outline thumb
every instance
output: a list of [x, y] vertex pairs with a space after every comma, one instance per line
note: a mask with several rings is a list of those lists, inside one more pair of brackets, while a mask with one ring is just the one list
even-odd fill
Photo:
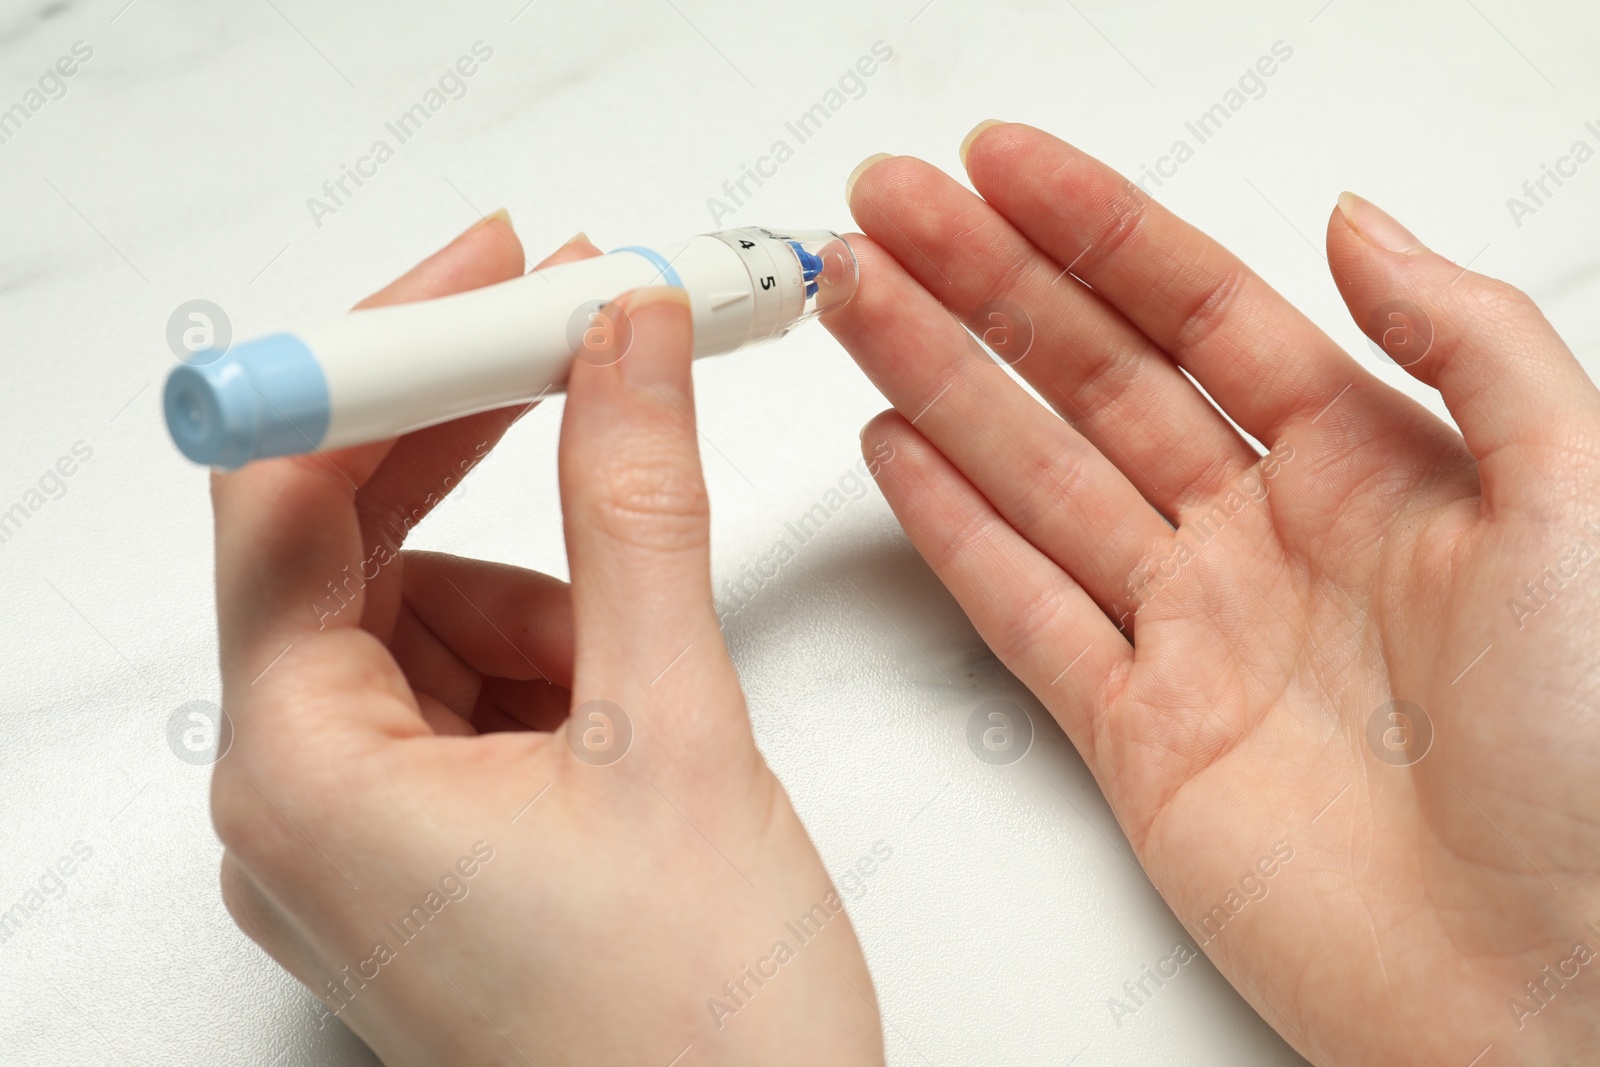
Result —
[[1550, 495], [1550, 477], [1561, 468], [1553, 454], [1594, 418], [1600, 393], [1529, 296], [1507, 283], [1471, 272], [1430, 250], [1395, 219], [1359, 196], [1343, 193], [1327, 227], [1328, 261], [1352, 316], [1372, 341], [1417, 379], [1439, 390], [1478, 465], [1488, 505], [1523, 507]]
[[606, 345], [589, 349], [573, 364], [561, 434], [559, 470], [573, 596], [575, 719], [586, 720], [584, 704], [597, 699], [616, 705], [632, 725], [634, 744], [660, 754], [749, 743], [749, 723], [713, 608], [709, 556], [709, 505], [698, 452], [691, 379], [692, 325], [686, 293], [680, 288], [654, 287], [629, 292], [600, 314], [607, 317]]

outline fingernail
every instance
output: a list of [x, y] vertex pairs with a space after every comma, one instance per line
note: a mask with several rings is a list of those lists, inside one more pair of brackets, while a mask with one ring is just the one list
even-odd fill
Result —
[[587, 234], [583, 231], [579, 231], [561, 245], [558, 251], [565, 249], [580, 243], [591, 243]]
[[508, 209], [500, 208], [483, 217], [467, 229], [466, 233], [470, 233], [487, 226], [497, 221], [504, 223], [509, 228], [512, 224]]
[[[680, 315], [683, 326], [689, 326], [690, 307], [687, 290], [673, 286], [652, 286], [627, 292], [619, 302], [625, 317], [628, 347], [620, 361], [624, 379], [635, 386], [656, 386], [681, 379], [687, 358], [673, 334], [677, 323], [673, 321]], [[640, 342], [641, 329], [663, 335]], [[683, 341], [690, 341], [691, 329], [685, 329]]]
[[846, 185], [846, 198], [848, 204], [853, 194], [853, 190], [857, 182], [871, 167], [884, 160], [892, 158], [891, 154], [881, 152], [869, 156], [856, 167], [847, 178]]
[[1398, 221], [1372, 203], [1353, 193], [1347, 191], [1341, 193], [1338, 199], [1338, 206], [1347, 223], [1367, 242], [1387, 251], [1402, 253], [1425, 252], [1422, 242]]
[[961, 143], [959, 150], [959, 156], [964, 167], [971, 145], [982, 132], [994, 126], [1004, 124], [1003, 120], [988, 119], [981, 122], [969, 131]]

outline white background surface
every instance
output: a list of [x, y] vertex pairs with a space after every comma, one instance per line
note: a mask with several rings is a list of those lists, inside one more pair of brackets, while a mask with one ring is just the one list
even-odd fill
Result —
[[[1592, 162], [1518, 228], [1505, 201], [1582, 138], [1600, 148], [1600, 16], [1592, 4], [1500, 0], [1180, 2], [931, 0], [763, 5], [723, 0], [316, 4], [306, 0], [7, 2], [0, 14], [0, 109], [11, 105], [78, 39], [95, 55], [0, 153], [0, 511], [18, 501], [79, 440], [94, 454], [0, 549], [0, 911], [17, 901], [79, 839], [94, 855], [0, 952], [0, 1063], [11, 1064], [372, 1064], [372, 1056], [343, 1029], [316, 1030], [314, 1000], [233, 928], [219, 900], [204, 769], [176, 760], [165, 739], [168, 716], [185, 701], [217, 699], [206, 473], [179, 460], [159, 421], [167, 316], [185, 299], [215, 300], [240, 339], [338, 312], [494, 208], [508, 206], [533, 257], [582, 228], [604, 249], [742, 224], [848, 229], [842, 180], [871, 151], [917, 154], [955, 171], [961, 135], [986, 116], [1035, 122], [1131, 173], [1153, 161], [1280, 39], [1295, 55], [1157, 196], [1233, 247], [1368, 363], [1379, 363], [1345, 315], [1318, 250], [1327, 213], [1346, 186], [1390, 209], [1438, 250], [1529, 289], [1592, 370], [1600, 359], [1597, 283], [1600, 161]], [[1072, 747], [983, 646], [871, 491], [841, 510], [726, 627], [763, 748], [836, 873], [882, 839], [894, 856], [848, 904], [876, 978], [891, 1064], [1279, 1064], [1299, 1061], [1203, 961], [1189, 966], [1134, 1015], [1114, 1023], [1105, 1001], [1186, 936], [1144, 878]], [[857, 428], [884, 404], [823, 330], [813, 327], [777, 345], [697, 369], [719, 593], [857, 462]], [[558, 403], [524, 420], [412, 542], [565, 573], [553, 465]], [[306, 203], [481, 38], [494, 58], [338, 212], [315, 225]], [[964, 741], [970, 711], [996, 697], [1028, 703], [1040, 727], [1033, 751], [1012, 767], [980, 763]], [[784, 130], [880, 39], [896, 55], [803, 146]], [[783, 137], [796, 154], [732, 218], [713, 220], [706, 201]]]

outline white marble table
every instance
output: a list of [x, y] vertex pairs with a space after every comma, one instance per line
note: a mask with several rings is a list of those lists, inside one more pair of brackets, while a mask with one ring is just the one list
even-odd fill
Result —
[[[9, 1064], [366, 1064], [373, 1058], [342, 1028], [316, 1029], [312, 999], [234, 929], [219, 901], [204, 768], [176, 759], [166, 729], [175, 708], [217, 698], [205, 473], [179, 460], [158, 420], [169, 315], [186, 300], [214, 301], [240, 338], [341, 310], [492, 208], [508, 206], [532, 252], [586, 229], [603, 248], [741, 224], [848, 227], [842, 179], [874, 150], [919, 154], [954, 170], [960, 136], [986, 116], [1034, 121], [1137, 174], [1280, 40], [1294, 55], [1156, 192], [1241, 253], [1364, 359], [1379, 364], [1340, 305], [1317, 247], [1336, 193], [1349, 186], [1394, 211], [1437, 249], [1530, 289], [1594, 371], [1600, 356], [1600, 162], [1590, 162], [1533, 212], [1514, 217], [1506, 201], [1580, 139], [1600, 147], [1600, 15], [1592, 5], [1501, 0], [1242, 0], [1219, 4], [958, 0], [760, 5], [721, 0], [317, 4], [302, 0], [35, 0], [0, 10], [0, 110], [0, 184], [0, 511], [24, 507], [0, 543], [0, 911], [37, 902], [0, 945], [0, 1061]], [[1186, 936], [1142, 875], [1072, 747], [988, 653], [870, 490], [843, 506], [727, 623], [761, 743], [838, 878], [879, 841], [893, 856], [846, 896], [882, 998], [890, 1061], [898, 1067], [1034, 1064], [1278, 1064], [1298, 1061], [1204, 961], [1191, 964], [1132, 1015], [1114, 1019], [1106, 1001]], [[698, 369], [720, 593], [857, 463], [857, 427], [883, 404], [844, 354], [814, 327], [774, 347]], [[556, 404], [528, 418], [416, 537], [417, 544], [564, 572], [554, 478]], [[997, 697], [1030, 704], [1040, 729], [1029, 756], [1008, 767], [979, 762], [964, 740], [971, 709]], [[476, 72], [402, 141], [386, 129], [480, 41]], [[834, 98], [840, 77], [880, 41], [894, 57]], [[837, 103], [802, 142], [787, 126], [817, 103]], [[771, 175], [733, 202], [724, 187], [758, 164]], [[330, 196], [348, 166], [368, 176]], [[781, 139], [793, 154], [761, 164]]]

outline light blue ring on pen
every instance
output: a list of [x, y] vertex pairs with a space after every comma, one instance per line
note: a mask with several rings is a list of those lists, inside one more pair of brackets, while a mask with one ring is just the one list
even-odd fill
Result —
[[681, 288], [685, 287], [680, 277], [667, 259], [658, 252], [650, 248], [642, 246], [626, 246], [613, 250], [613, 254], [620, 252], [631, 252], [639, 255], [646, 259], [655, 266], [665, 283], [671, 286]]

